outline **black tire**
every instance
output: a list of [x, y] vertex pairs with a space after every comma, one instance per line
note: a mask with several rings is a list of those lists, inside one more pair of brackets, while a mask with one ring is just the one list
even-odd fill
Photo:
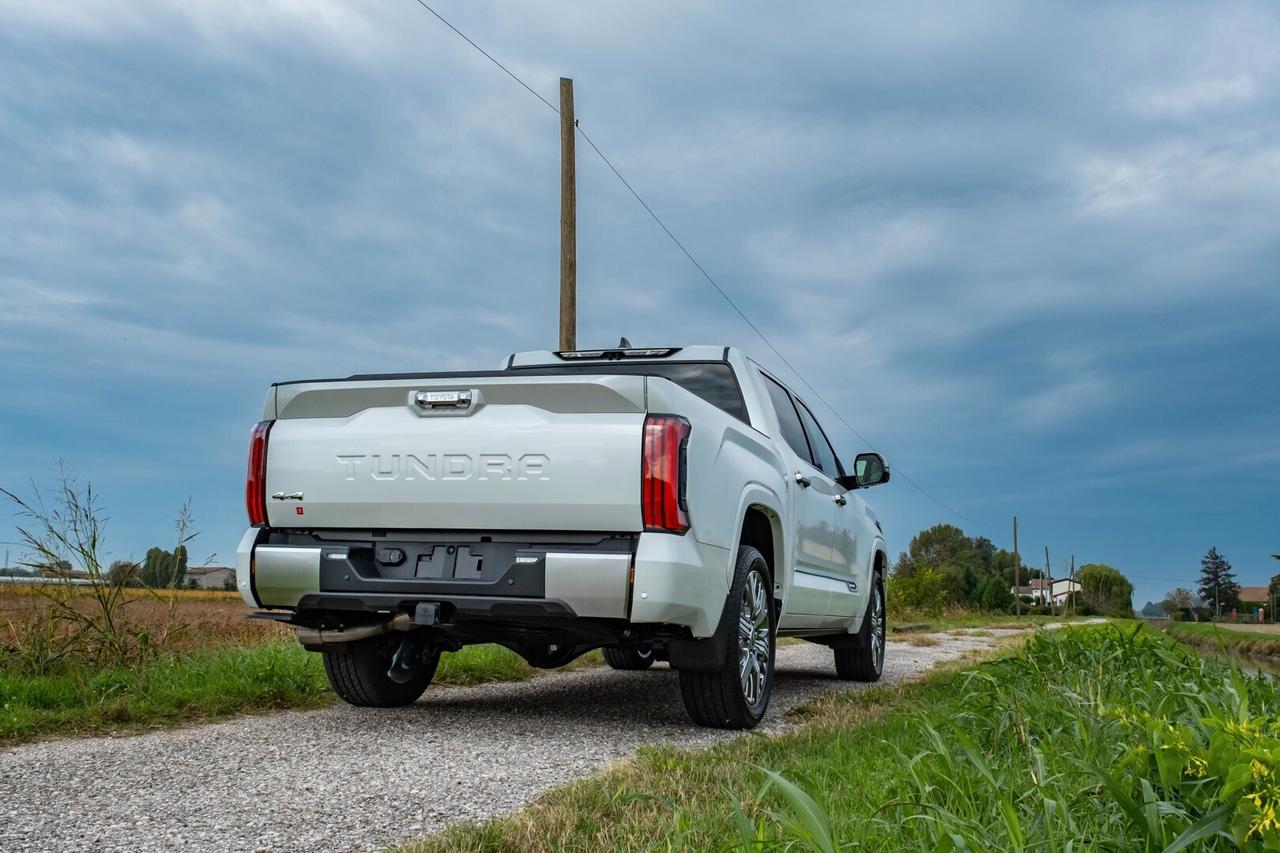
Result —
[[399, 683], [388, 676], [392, 657], [405, 634], [396, 632], [338, 645], [322, 652], [326, 675], [332, 688], [342, 700], [354, 706], [387, 708], [407, 706], [413, 703], [423, 694], [433, 677], [439, 662], [439, 647], [424, 646], [420, 666], [415, 666], [405, 682]]
[[644, 651], [633, 649], [605, 647], [602, 651], [606, 663], [614, 670], [633, 671], [645, 670], [651, 667], [657, 658], [652, 650]]
[[[755, 727], [763, 717], [768, 706], [774, 674], [776, 617], [768, 565], [757, 549], [743, 545], [739, 551], [728, 607], [722, 618], [728, 620], [730, 633], [722, 668], [713, 671], [681, 670], [679, 676], [682, 695], [687, 712], [693, 721], [702, 726], [727, 729], [747, 729]], [[760, 615], [753, 592], [763, 597], [763, 619]], [[740, 676], [740, 663], [750, 667], [745, 678]], [[750, 634], [745, 633], [745, 624], [750, 624]]]
[[873, 580], [871, 597], [855, 644], [843, 648], [839, 647], [833, 649], [837, 674], [840, 679], [862, 682], [877, 682], [882, 675], [884, 659], [886, 626], [884, 583], [883, 578], [877, 573]]

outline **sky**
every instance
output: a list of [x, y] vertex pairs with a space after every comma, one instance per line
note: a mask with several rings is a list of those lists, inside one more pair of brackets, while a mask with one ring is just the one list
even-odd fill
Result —
[[[1196, 578], [1203, 552], [1216, 545], [1246, 584], [1264, 584], [1280, 567], [1280, 436], [1280, 14], [1273, 3], [500, 3], [437, 0], [436, 9], [553, 103], [561, 76], [573, 77], [580, 125], [816, 391], [927, 495], [900, 478], [868, 494], [896, 554], [920, 528], [947, 521], [1008, 548], [1016, 513], [1025, 563], [1108, 562], [1134, 580], [1136, 607]], [[248, 437], [270, 381], [366, 372], [496, 368], [511, 351], [554, 348], [557, 331], [559, 147], [557, 115], [411, 0], [236, 0], [176, 3], [0, 0], [0, 485], [27, 494], [31, 477], [46, 487], [60, 458], [99, 493], [114, 559], [172, 545], [178, 508], [189, 498], [198, 531], [192, 558], [230, 564], [244, 521], [243, 484]], [[737, 345], [814, 397], [707, 283], [590, 149], [578, 141], [578, 344]], [[867, 447], [817, 403], [815, 408], [845, 458]], [[0, 511], [0, 541], [14, 541], [18, 519]]]

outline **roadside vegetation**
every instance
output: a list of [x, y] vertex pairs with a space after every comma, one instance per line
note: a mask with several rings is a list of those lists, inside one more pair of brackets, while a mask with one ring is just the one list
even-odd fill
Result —
[[1017, 653], [911, 685], [836, 695], [805, 707], [799, 729], [776, 737], [742, 737], [702, 753], [655, 747], [598, 777], [555, 790], [514, 816], [489, 823], [459, 826], [411, 847], [411, 851], [758, 849], [1033, 850], [1280, 850], [1280, 683], [1265, 677], [1249, 677], [1141, 625], [1106, 625], [1036, 633]]
[[[939, 524], [919, 532], [910, 542], [907, 551], [900, 553], [890, 572], [887, 592], [891, 618], [904, 612], [930, 614], [936, 618], [948, 611], [974, 611], [991, 614], [1025, 613], [1034, 616], [1051, 616], [1069, 612], [1077, 615], [1128, 618], [1132, 616], [1132, 585], [1119, 570], [1104, 564], [1085, 564], [1074, 576], [1080, 587], [1079, 592], [1050, 601], [1042, 590], [1031, 588], [1033, 582], [1049, 582], [1042, 570], [1023, 565], [1015, 554], [997, 546], [984, 537], [968, 537], [961, 528], [948, 524]], [[1015, 600], [1014, 588], [1020, 591]]]
[[1209, 623], [1172, 622], [1163, 627], [1166, 632], [1177, 639], [1211, 652], [1222, 651], [1245, 656], [1280, 659], [1280, 627], [1271, 626], [1269, 631], [1262, 626], [1250, 626], [1265, 630], [1253, 630], [1248, 627]]
[[[288, 708], [313, 708], [337, 701], [325, 678], [321, 656], [303, 651], [290, 628], [268, 621], [246, 619], [247, 609], [236, 592], [180, 589], [192, 534], [189, 510], [184, 507], [177, 522], [177, 544], [171, 552], [153, 547], [143, 563], [104, 560], [105, 525], [91, 487], [80, 488], [73, 477], [62, 470], [49, 500], [36, 488], [28, 498], [0, 489], [18, 511], [25, 550], [24, 573], [51, 581], [37, 584], [7, 583], [0, 587], [0, 746], [43, 737], [126, 731]], [[443, 655], [433, 683], [447, 686], [524, 679], [536, 672], [522, 658], [502, 646], [482, 645]], [[601, 664], [598, 651], [577, 660], [571, 666]]]

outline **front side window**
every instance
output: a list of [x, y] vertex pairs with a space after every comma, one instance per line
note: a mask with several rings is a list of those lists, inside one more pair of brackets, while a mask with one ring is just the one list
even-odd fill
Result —
[[777, 415], [783, 438], [793, 451], [804, 460], [813, 465], [813, 461], [801, 421], [792, 402], [789, 392], [774, 380], [762, 373], [774, 410]]
[[836, 455], [830, 443], [815, 418], [804, 403], [797, 400], [800, 416], [815, 456], [815, 465], [833, 479], [839, 476], [840, 470]]

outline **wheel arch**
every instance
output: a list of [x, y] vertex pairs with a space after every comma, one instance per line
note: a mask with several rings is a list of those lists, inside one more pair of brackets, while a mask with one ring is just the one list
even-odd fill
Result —
[[781, 502], [774, 493], [755, 483], [745, 488], [740, 504], [733, 551], [730, 556], [728, 569], [730, 585], [732, 581], [732, 573], [737, 557], [736, 550], [743, 545], [750, 545], [761, 552], [769, 566], [774, 588], [774, 597], [784, 599], [789, 589], [789, 578], [784, 569], [788, 564], [786, 557], [787, 542], [782, 521]]

